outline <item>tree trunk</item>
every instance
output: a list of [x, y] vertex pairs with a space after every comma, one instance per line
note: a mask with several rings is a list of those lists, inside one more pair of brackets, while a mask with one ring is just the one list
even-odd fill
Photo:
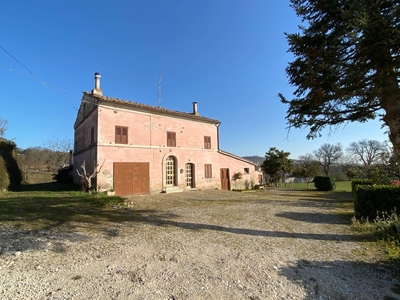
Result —
[[87, 174], [85, 162], [85, 160], [81, 166], [82, 172], [82, 174], [80, 173], [78, 169], [76, 169], [77, 172], [80, 177], [81, 177], [82, 181], [82, 187], [86, 192], [90, 192], [92, 188], [92, 179], [96, 177], [99, 172], [100, 174], [100, 172], [105, 161], [105, 159], [99, 169], [98, 167], [100, 166], [97, 164], [96, 164], [92, 173], [91, 174]]
[[396, 76], [392, 76], [388, 81], [387, 88], [383, 89], [383, 92], [381, 98], [382, 103], [382, 107], [386, 113], [383, 119], [386, 124], [389, 128], [389, 138], [393, 146], [394, 153], [397, 164], [400, 169], [400, 90], [398, 81]]

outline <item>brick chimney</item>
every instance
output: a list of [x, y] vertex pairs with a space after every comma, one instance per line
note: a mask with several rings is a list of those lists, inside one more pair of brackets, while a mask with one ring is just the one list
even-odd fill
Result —
[[100, 81], [101, 77], [100, 73], [96, 73], [98, 72], [94, 73], [95, 82], [95, 86], [93, 90], [92, 89], [92, 94], [94, 95], [98, 95], [102, 96], [103, 95], [103, 91], [100, 88]]

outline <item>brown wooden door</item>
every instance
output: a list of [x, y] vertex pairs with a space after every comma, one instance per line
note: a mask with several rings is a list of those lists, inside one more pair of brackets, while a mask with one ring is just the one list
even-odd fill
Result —
[[114, 188], [116, 195], [121, 196], [125, 196], [134, 194], [136, 195], [149, 194], [150, 192], [149, 167], [149, 163], [145, 162], [114, 162]]
[[220, 171], [221, 185], [221, 189], [224, 190], [230, 190], [229, 169], [222, 169], [221, 167]]

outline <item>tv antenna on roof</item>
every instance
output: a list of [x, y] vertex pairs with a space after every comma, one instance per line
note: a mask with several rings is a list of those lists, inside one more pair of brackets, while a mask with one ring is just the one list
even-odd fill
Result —
[[162, 77], [162, 73], [160, 73], [157, 86], [158, 86], [158, 107], [161, 107], [161, 97], [162, 99], [161, 85], [163, 82]]

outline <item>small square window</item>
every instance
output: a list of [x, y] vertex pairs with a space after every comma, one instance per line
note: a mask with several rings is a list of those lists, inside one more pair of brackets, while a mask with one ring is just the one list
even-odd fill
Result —
[[244, 168], [244, 174], [249, 174], [249, 168]]

